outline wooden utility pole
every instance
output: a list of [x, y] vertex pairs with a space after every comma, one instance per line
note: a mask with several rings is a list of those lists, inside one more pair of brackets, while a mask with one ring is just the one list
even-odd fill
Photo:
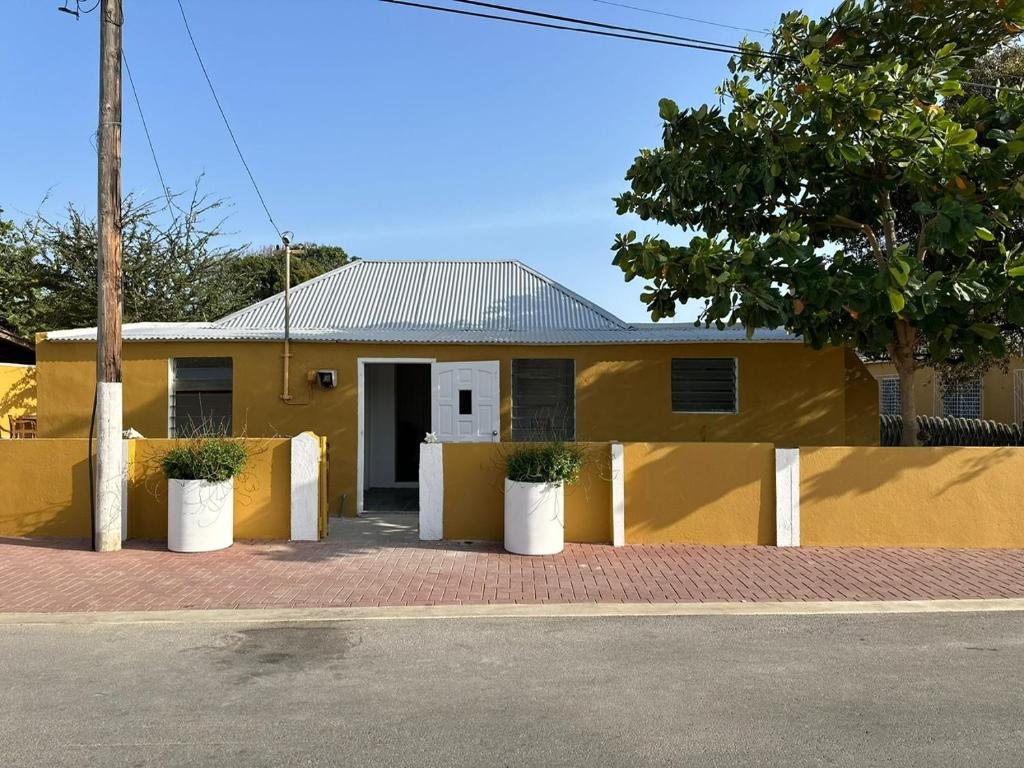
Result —
[[98, 290], [96, 419], [97, 449], [95, 496], [95, 550], [103, 552], [121, 549], [122, 458], [121, 308], [122, 290], [121, 260], [122, 250], [121, 214], [122, 27], [123, 21], [122, 0], [100, 0], [100, 65], [98, 153]]
[[290, 342], [291, 309], [290, 300], [291, 265], [291, 246], [289, 234], [281, 235], [284, 246], [285, 272], [284, 299], [284, 344], [283, 349], [282, 388], [281, 399], [287, 403], [291, 400], [290, 385], [290, 361], [291, 357]]

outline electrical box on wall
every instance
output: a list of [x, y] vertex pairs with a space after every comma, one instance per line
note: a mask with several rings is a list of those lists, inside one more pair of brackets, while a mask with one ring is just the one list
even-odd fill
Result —
[[317, 382], [322, 389], [332, 389], [337, 387], [337, 370], [317, 370], [315, 373]]

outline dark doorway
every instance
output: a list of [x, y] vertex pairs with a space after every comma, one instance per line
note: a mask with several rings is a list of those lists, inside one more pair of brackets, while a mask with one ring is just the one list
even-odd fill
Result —
[[395, 372], [395, 482], [418, 482], [419, 447], [427, 433], [431, 431], [431, 366], [427, 364], [397, 364]]

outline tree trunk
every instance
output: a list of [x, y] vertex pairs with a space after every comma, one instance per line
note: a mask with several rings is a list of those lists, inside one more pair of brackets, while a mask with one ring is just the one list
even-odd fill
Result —
[[890, 346], [889, 352], [900, 378], [900, 402], [902, 422], [901, 446], [917, 446], [917, 413], [914, 386], [916, 369], [914, 354], [917, 333], [916, 329], [905, 320], [897, 320], [894, 341]]
[[917, 413], [914, 389], [915, 378], [913, 368], [909, 372], [899, 371], [901, 394], [901, 413], [902, 421], [901, 446], [916, 446], [918, 430], [917, 425]]

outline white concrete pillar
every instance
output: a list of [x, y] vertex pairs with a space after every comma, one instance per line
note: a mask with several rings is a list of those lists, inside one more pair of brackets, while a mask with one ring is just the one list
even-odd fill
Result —
[[443, 467], [443, 443], [421, 443], [420, 448], [419, 479], [419, 539], [426, 541], [434, 541], [443, 539], [443, 494], [444, 490]]
[[122, 441], [122, 469], [121, 486], [122, 490], [121, 505], [121, 538], [122, 544], [128, 537], [128, 481], [131, 470], [129, 455], [130, 451], [130, 442], [127, 438]]
[[800, 547], [800, 470], [799, 449], [775, 449], [776, 514], [777, 547]]
[[122, 384], [118, 382], [101, 382], [97, 385], [96, 398], [96, 435], [114, 439], [97, 439], [95, 498], [95, 529], [94, 546], [99, 552], [114, 551], [121, 549], [122, 533], [122, 496], [124, 467], [122, 459]]
[[290, 538], [294, 541], [319, 541], [320, 439], [312, 433], [306, 432], [292, 438], [290, 442], [291, 455], [290, 472], [291, 481]]
[[611, 455], [611, 480], [612, 486], [611, 503], [613, 546], [623, 546], [625, 542], [625, 533], [624, 510], [625, 506], [624, 493], [624, 477], [625, 473], [624, 460], [624, 448], [621, 443], [613, 442], [610, 447]]

